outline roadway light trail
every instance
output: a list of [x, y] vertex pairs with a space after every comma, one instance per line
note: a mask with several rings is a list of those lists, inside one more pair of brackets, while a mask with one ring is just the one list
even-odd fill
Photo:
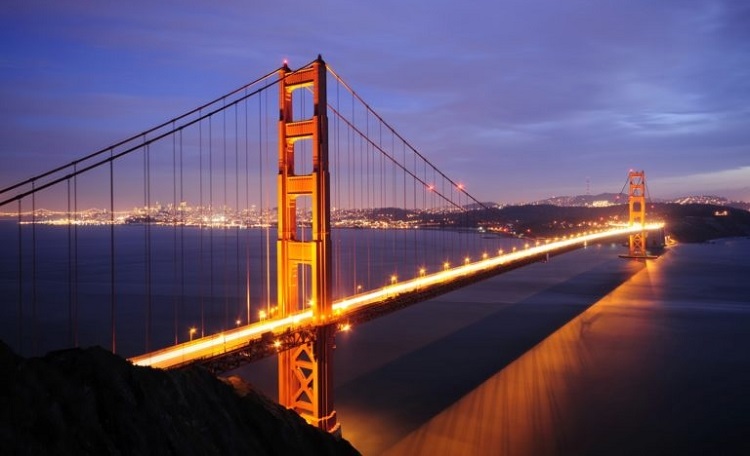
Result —
[[[328, 318], [332, 321], [345, 319], [347, 315], [370, 305], [374, 305], [394, 296], [423, 291], [429, 287], [449, 283], [454, 280], [489, 270], [502, 265], [506, 265], [540, 255], [612, 237], [618, 237], [646, 230], [657, 230], [663, 228], [663, 223], [651, 223], [643, 226], [621, 227], [605, 231], [572, 236], [570, 238], [529, 247], [521, 250], [517, 250], [450, 268], [430, 274], [420, 272], [419, 277], [401, 282], [392, 279], [392, 283], [380, 289], [360, 294], [335, 302], [332, 307], [334, 314]], [[210, 336], [194, 340], [131, 358], [130, 361], [137, 365], [167, 368], [183, 365], [193, 361], [223, 354], [240, 348], [248, 344], [251, 340], [260, 339], [266, 333], [278, 334], [288, 330], [315, 326], [312, 310], [306, 310], [284, 318], [265, 320]]]

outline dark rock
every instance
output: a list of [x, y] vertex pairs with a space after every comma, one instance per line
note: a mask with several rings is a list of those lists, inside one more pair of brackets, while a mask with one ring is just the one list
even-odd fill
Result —
[[178, 455], [282, 455], [295, 454], [318, 455], [354, 455], [359, 454], [349, 443], [308, 425], [302, 418], [266, 397], [239, 379], [220, 380], [201, 368], [166, 371], [137, 366], [101, 348], [75, 349], [53, 352], [43, 357], [26, 359], [19, 357], [0, 341], [0, 387], [0, 446], [2, 454], [111, 455], [173, 454]]

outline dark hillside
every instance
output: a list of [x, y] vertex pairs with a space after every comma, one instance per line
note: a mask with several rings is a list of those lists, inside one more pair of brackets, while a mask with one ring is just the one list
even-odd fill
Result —
[[723, 206], [700, 204], [688, 204], [684, 205], [670, 204], [656, 204], [653, 209], [654, 213], [665, 220], [667, 227], [666, 231], [675, 239], [680, 242], [704, 242], [712, 239], [742, 236], [750, 236], [750, 211]]
[[18, 357], [0, 340], [0, 446], [2, 454], [35, 455], [47, 454], [62, 455], [286, 455], [295, 454], [318, 455], [354, 455], [359, 454], [347, 441], [338, 439], [307, 424], [297, 415], [265, 397], [237, 379], [223, 382], [200, 368], [169, 371], [134, 366], [127, 361], [101, 348], [75, 349], [53, 352], [43, 357], [26, 359]]
[[[609, 221], [628, 222], [628, 205], [621, 205], [597, 208], [576, 206], [571, 207], [548, 205], [526, 205], [524, 206], [507, 206], [501, 209], [479, 210], [453, 216], [458, 227], [462, 224], [470, 228], [480, 225], [502, 224], [512, 227], [515, 233], [531, 233], [531, 237], [536, 236], [553, 236], [567, 234], [564, 230], [579, 231], [578, 224], [595, 223], [606, 225]], [[728, 237], [750, 236], [750, 211], [725, 206], [701, 204], [648, 203], [646, 220], [664, 221], [666, 225], [666, 233], [679, 242], [703, 242], [713, 239]]]

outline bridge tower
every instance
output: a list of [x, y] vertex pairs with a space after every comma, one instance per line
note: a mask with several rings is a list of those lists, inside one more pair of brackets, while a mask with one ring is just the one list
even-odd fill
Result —
[[628, 176], [629, 186], [629, 225], [632, 226], [640, 225], [642, 229], [638, 232], [634, 233], [629, 236], [629, 257], [638, 258], [647, 258], [646, 241], [647, 234], [645, 228], [646, 206], [645, 193], [646, 187], [644, 171], [630, 171]]
[[[333, 405], [332, 368], [335, 327], [329, 323], [332, 312], [331, 281], [330, 212], [326, 78], [326, 65], [320, 56], [311, 65], [293, 72], [285, 65], [280, 71], [279, 92], [280, 96], [279, 143], [277, 267], [279, 317], [283, 318], [302, 309], [307, 305], [311, 306], [316, 327], [311, 341], [299, 346], [279, 353], [279, 402], [298, 413], [310, 423], [328, 432], [338, 432], [339, 427]], [[293, 95], [296, 90], [308, 88], [313, 92], [313, 114], [311, 118], [295, 120], [293, 116]], [[301, 197], [309, 198], [312, 209], [312, 238], [303, 242], [296, 216], [297, 199]], [[311, 145], [312, 168], [310, 174], [296, 174], [295, 169], [295, 145], [308, 140]], [[309, 268], [310, 282], [310, 303], [302, 303], [300, 283], [304, 268]]]

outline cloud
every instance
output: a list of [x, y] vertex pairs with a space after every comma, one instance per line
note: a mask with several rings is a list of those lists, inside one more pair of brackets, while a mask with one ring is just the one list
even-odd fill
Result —
[[[441, 0], [427, 3], [386, 0], [378, 2], [228, 2], [212, 3], [191, 0], [141, 3], [11, 2], [0, 14], [0, 37], [7, 45], [0, 63], [0, 121], [18, 127], [8, 131], [0, 148], [0, 161], [16, 160], [19, 145], [37, 149], [28, 138], [45, 128], [45, 136], [58, 135], [68, 150], [86, 149], [89, 144], [59, 130], [70, 126], [119, 139], [215, 97], [273, 69], [286, 57], [294, 68], [321, 54], [379, 113], [434, 162], [475, 185], [481, 200], [512, 193], [529, 200], [579, 187], [588, 177], [595, 186], [617, 185], [630, 167], [646, 168], [652, 176], [689, 175], [747, 166], [750, 116], [750, 7], [743, 1], [592, 2], [587, 0], [525, 2], [519, 1], [457, 3]], [[493, 179], [492, 169], [507, 173], [507, 188]], [[684, 183], [684, 191], [692, 192], [699, 183]], [[670, 185], [678, 192], [679, 180]]]
[[[664, 197], [673, 196], [682, 196], [712, 193], [721, 196], [733, 196], [740, 193], [750, 198], [750, 165], [735, 168], [685, 175], [655, 178], [650, 180], [649, 187]], [[692, 187], [696, 191], [686, 193], [686, 187]]]

